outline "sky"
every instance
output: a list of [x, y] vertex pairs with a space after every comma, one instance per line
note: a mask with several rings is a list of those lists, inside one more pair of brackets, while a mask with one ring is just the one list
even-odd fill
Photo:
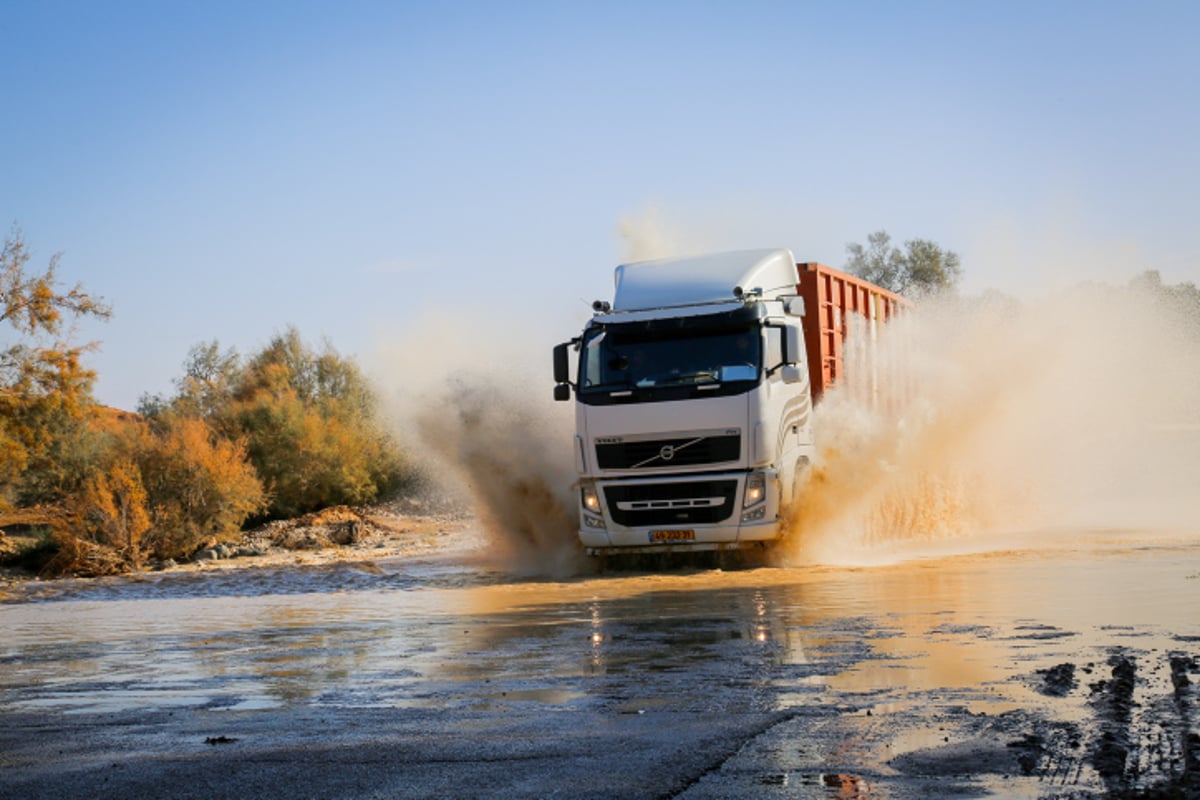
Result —
[[110, 301], [113, 319], [79, 326], [78, 337], [101, 344], [88, 363], [98, 372], [95, 394], [105, 404], [134, 409], [143, 394], [169, 393], [192, 345], [209, 341], [251, 353], [289, 325], [360, 360], [369, 373], [389, 370], [385, 352], [399, 342], [434, 358], [452, 336], [456, 353], [507, 339], [548, 370], [551, 346], [576, 334], [594, 299], [611, 297], [613, 267], [650, 239], [679, 252], [786, 246], [801, 260], [843, 266], [847, 245], [883, 228], [897, 241], [929, 238], [961, 255], [964, 294], [996, 289], [1022, 298], [1092, 280], [1120, 283], [1149, 268], [1169, 282], [1200, 282], [1200, 4], [1193, 2], [530, 2], [244, 2], [0, 0], [0, 226], [19, 227], [39, 269], [61, 252], [60, 277]]

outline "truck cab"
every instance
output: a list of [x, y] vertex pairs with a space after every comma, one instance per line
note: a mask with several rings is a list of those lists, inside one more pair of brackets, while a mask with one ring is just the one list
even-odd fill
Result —
[[555, 399], [575, 401], [575, 462], [579, 477], [579, 536], [589, 555], [761, 547], [781, 536], [780, 510], [793, 499], [801, 472], [813, 457], [812, 414], [813, 402], [802, 322], [805, 304], [798, 291], [797, 264], [788, 250], [738, 252], [624, 264], [616, 268], [613, 302], [596, 301], [593, 316], [579, 336], [555, 348]]

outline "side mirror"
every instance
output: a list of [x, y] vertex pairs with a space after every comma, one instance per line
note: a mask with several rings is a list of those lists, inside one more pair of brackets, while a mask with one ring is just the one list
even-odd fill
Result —
[[553, 365], [554, 379], [557, 384], [567, 384], [570, 380], [569, 370], [568, 343], [563, 343], [554, 347], [553, 354]]
[[800, 367], [794, 364], [787, 364], [781, 367], [780, 375], [784, 383], [789, 384], [799, 383], [802, 379], [802, 373]]
[[566, 401], [570, 399], [570, 386], [566, 383], [560, 383], [555, 385], [554, 390], [554, 401]]
[[804, 362], [804, 348], [803, 333], [800, 325], [789, 324], [784, 327], [784, 348], [783, 359], [786, 364], [793, 365]]

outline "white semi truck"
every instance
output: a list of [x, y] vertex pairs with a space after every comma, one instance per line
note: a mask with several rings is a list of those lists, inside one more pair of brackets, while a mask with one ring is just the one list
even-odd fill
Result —
[[[760, 547], [781, 536], [780, 510], [797, 499], [802, 472], [814, 457], [813, 404], [820, 391], [840, 379], [849, 313], [859, 313], [873, 342], [876, 324], [892, 316], [904, 301], [896, 295], [820, 264], [797, 264], [789, 250], [735, 252], [625, 264], [616, 268], [614, 301], [594, 303], [594, 315], [580, 336], [554, 348], [555, 399], [575, 398], [576, 432], [573, 452], [579, 477], [579, 536], [588, 554], [599, 555]], [[578, 354], [573, 372], [570, 351]]]

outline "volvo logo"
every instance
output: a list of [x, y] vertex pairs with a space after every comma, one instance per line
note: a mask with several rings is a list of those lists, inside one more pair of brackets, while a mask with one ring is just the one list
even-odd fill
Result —
[[[687, 448], [697, 444], [705, 440], [706, 436], [699, 436], [695, 438], [677, 445], [671, 444], [664, 444], [658, 449], [657, 454], [649, 457], [642, 461], [630, 465], [632, 469], [636, 469], [654, 464], [659, 461], [664, 462], [670, 462], [675, 457], [677, 453]], [[686, 456], [684, 460], [688, 460]]]

